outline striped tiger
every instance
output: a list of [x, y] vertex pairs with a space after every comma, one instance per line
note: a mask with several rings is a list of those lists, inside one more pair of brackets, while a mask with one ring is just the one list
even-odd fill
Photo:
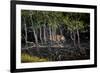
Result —
[[51, 35], [49, 38], [50, 41], [59, 42], [60, 42], [63, 41], [61, 42], [65, 41], [65, 37], [62, 35]]

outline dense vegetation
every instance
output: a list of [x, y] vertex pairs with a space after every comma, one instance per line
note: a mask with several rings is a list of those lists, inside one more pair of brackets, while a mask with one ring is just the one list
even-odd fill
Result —
[[[90, 15], [87, 13], [80, 13], [68, 12], [64, 12], [46, 11], [38, 11], [26, 10], [22, 10], [21, 13], [21, 34], [22, 52], [22, 56], [21, 58], [22, 62], [35, 62], [31, 60], [34, 60], [35, 58], [33, 57], [37, 57], [39, 59], [35, 60], [37, 62], [39, 62], [39, 60], [43, 59], [43, 61], [48, 61], [71, 60], [85, 59], [89, 59], [90, 55], [89, 51], [90, 35]], [[29, 58], [31, 55], [31, 59], [29, 61]], [[28, 60], [24, 59], [27, 57], [28, 59]]]

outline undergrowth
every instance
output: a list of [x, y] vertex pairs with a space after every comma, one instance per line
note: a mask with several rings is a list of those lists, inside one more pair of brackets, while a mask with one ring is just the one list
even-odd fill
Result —
[[28, 54], [24, 53], [22, 53], [21, 56], [21, 61], [22, 63], [29, 62], [45, 62], [49, 60], [45, 58], [41, 58], [36, 56], [32, 56]]

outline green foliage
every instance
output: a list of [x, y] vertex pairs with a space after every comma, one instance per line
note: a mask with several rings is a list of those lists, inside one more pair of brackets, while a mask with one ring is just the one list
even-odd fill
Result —
[[65, 14], [67, 15], [65, 16], [63, 21], [65, 25], [66, 27], [67, 25], [68, 30], [72, 31], [79, 30], [83, 30], [86, 25], [87, 24], [83, 21], [85, 20], [80, 20], [84, 17], [81, 16], [84, 14], [80, 13], [67, 13], [69, 14]]
[[69, 27], [70, 30], [73, 30], [78, 28], [79, 29], [84, 29], [82, 28], [86, 27], [87, 24], [89, 24], [89, 14], [83, 13], [75, 13], [61, 12], [57, 12], [51, 11], [53, 12], [47, 11], [38, 11], [26, 10], [22, 10], [21, 14], [22, 12], [21, 16], [22, 15], [24, 18], [25, 16], [28, 21], [28, 23], [33, 25], [34, 27], [32, 28], [39, 28], [43, 26], [43, 24], [47, 24], [46, 23], [50, 26], [56, 28], [58, 28], [58, 25], [64, 24], [66, 26], [64, 27]]
[[40, 58], [36, 56], [32, 56], [28, 54], [24, 53], [22, 53], [21, 56], [21, 62], [24, 62], [22, 63], [27, 62], [44, 62], [49, 60], [45, 58]]

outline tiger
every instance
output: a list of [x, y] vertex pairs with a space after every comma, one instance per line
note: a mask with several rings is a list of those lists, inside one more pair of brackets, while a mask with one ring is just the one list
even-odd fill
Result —
[[50, 41], [57, 42], [64, 42], [65, 41], [65, 37], [62, 35], [51, 35], [49, 38]]

